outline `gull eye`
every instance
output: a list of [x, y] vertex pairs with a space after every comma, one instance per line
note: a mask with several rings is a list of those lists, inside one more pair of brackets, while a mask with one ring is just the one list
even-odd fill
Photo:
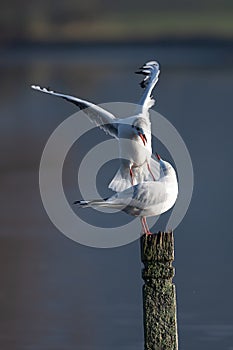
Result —
[[141, 129], [138, 127], [136, 127], [136, 130], [139, 131]]

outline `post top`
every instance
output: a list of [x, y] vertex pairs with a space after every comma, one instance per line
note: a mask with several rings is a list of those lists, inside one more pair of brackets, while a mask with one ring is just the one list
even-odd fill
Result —
[[155, 234], [149, 235], [144, 234], [141, 238], [141, 254], [142, 260], [143, 262], [150, 261], [173, 261], [174, 259], [174, 238], [172, 230], [171, 232], [159, 232]]

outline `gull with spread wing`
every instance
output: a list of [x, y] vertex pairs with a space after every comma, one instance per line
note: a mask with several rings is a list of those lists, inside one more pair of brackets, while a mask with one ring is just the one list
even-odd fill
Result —
[[123, 211], [132, 216], [140, 217], [144, 234], [151, 234], [146, 221], [146, 217], [153, 216], [157, 216], [169, 210], [175, 204], [178, 193], [178, 185], [176, 173], [171, 164], [161, 159], [161, 158], [157, 153], [160, 169], [160, 178], [156, 181], [146, 181], [133, 186], [108, 198], [88, 201], [88, 200], [75, 201], [74, 204], [78, 204], [79, 207], [88, 208], [86, 207], [99, 208], [97, 207], [109, 208]]
[[30, 86], [35, 90], [48, 94], [62, 98], [78, 106], [89, 118], [93, 122], [108, 134], [119, 140], [119, 149], [120, 167], [108, 187], [117, 192], [123, 191], [133, 185], [146, 181], [154, 181], [158, 172], [157, 164], [151, 157], [152, 153], [151, 140], [151, 125], [150, 121], [149, 110], [154, 104], [154, 100], [152, 97], [152, 91], [157, 83], [160, 71], [158, 62], [154, 61], [149, 61], [143, 65], [137, 73], [145, 76], [140, 85], [145, 90], [139, 102], [137, 113], [132, 116], [124, 118], [116, 118], [113, 114], [99, 106], [76, 97], [53, 91], [48, 88], [44, 88], [34, 85]]

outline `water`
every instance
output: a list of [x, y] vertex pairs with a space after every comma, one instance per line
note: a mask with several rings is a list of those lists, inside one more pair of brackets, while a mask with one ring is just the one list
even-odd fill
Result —
[[[86, 247], [69, 240], [56, 229], [49, 220], [41, 203], [38, 184], [38, 170], [41, 153], [48, 137], [58, 124], [75, 111], [74, 107], [62, 101], [39, 95], [29, 89], [30, 83], [37, 83], [72, 93], [95, 102], [123, 101], [136, 102], [140, 94], [137, 77], [132, 74], [135, 68], [148, 59], [157, 58], [162, 64], [162, 72], [156, 97], [157, 103], [156, 109], [173, 123], [187, 144], [193, 161], [195, 177], [195, 188], [192, 203], [187, 215], [175, 232], [176, 260], [175, 258], [180, 349], [229, 350], [233, 348], [232, 281], [233, 263], [231, 221], [233, 168], [232, 163], [232, 102], [233, 80], [232, 49], [218, 47], [160, 47], [152, 46], [116, 47], [97, 46], [58, 50], [20, 50], [2, 53], [0, 61], [1, 83], [0, 109], [1, 193], [0, 274], [1, 278], [0, 301], [0, 348], [7, 350], [67, 349], [100, 350], [138, 350], [143, 348], [143, 335], [139, 241], [123, 247], [106, 250]], [[68, 171], [66, 183], [70, 190], [75, 189]]]

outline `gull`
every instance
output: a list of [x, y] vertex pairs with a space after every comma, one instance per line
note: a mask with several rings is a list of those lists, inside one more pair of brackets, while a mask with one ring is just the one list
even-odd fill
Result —
[[143, 231], [146, 234], [151, 234], [146, 221], [146, 217], [153, 216], [157, 216], [169, 210], [175, 204], [178, 194], [178, 185], [176, 173], [171, 164], [164, 160], [156, 153], [160, 168], [160, 178], [156, 181], [146, 181], [133, 186], [121, 192], [119, 192], [108, 198], [104, 199], [75, 201], [74, 204], [78, 204], [80, 207], [85, 208], [90, 207], [95, 208], [102, 207], [120, 210], [132, 216], [140, 217]]
[[114, 191], [119, 192], [124, 190], [143, 181], [156, 180], [156, 175], [158, 172], [155, 161], [151, 157], [152, 153], [151, 140], [151, 126], [149, 113], [149, 109], [156, 103], [152, 97], [152, 91], [157, 83], [160, 72], [159, 63], [156, 61], [148, 61], [139, 70], [136, 74], [142, 74], [144, 77], [140, 85], [144, 90], [138, 105], [137, 114], [124, 118], [116, 118], [113, 114], [99, 106], [79, 98], [53, 91], [48, 88], [32, 85], [31, 88], [38, 91], [65, 99], [79, 107], [88, 117], [94, 123], [108, 134], [119, 140], [119, 149], [120, 167], [108, 187]]

